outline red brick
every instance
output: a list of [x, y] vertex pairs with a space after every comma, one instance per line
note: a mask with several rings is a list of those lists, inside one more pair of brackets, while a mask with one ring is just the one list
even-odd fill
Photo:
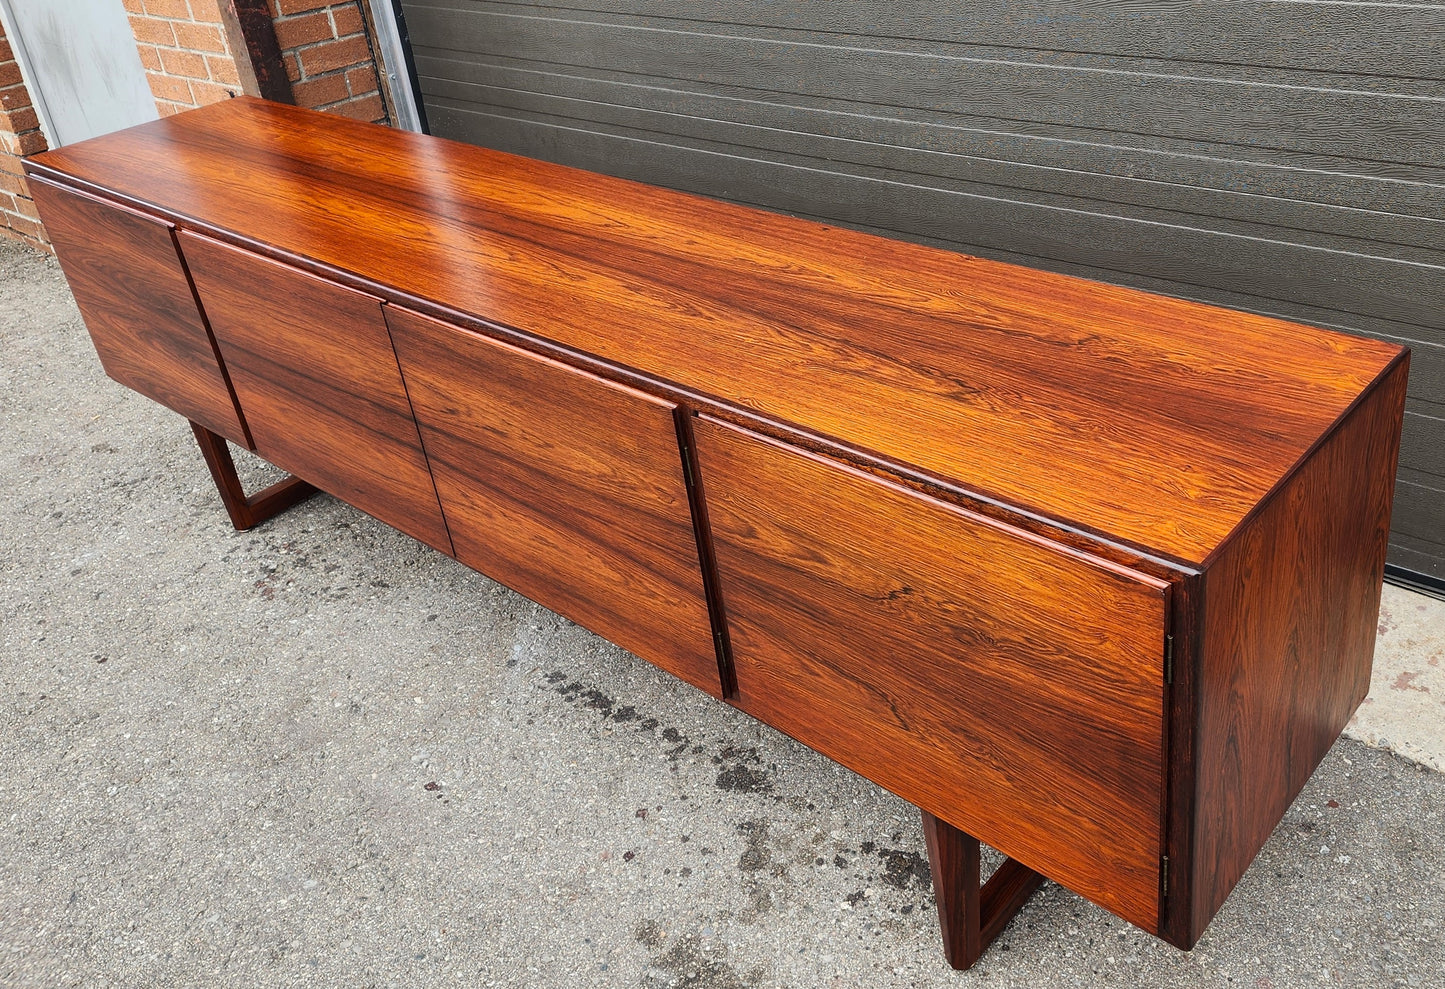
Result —
[[227, 46], [219, 28], [211, 25], [184, 23], [177, 23], [173, 27], [179, 47], [206, 53], [227, 53]]
[[29, 197], [28, 187], [23, 176], [0, 172], [0, 191], [14, 195]]
[[332, 8], [331, 16], [336, 28], [336, 34], [339, 38], [364, 31], [364, 21], [359, 8], [354, 3]]
[[215, 0], [190, 0], [190, 7], [193, 19], [198, 22], [213, 24], [219, 24], [223, 21], [219, 3]]
[[18, 213], [19, 211], [16, 198], [8, 193], [0, 193], [0, 211], [11, 213]]
[[161, 17], [174, 19], [189, 20], [191, 16], [191, 12], [185, 0], [144, 0], [146, 13], [154, 17]]
[[350, 38], [326, 42], [300, 50], [299, 55], [301, 66], [306, 77], [313, 76], [370, 60], [371, 53], [365, 36], [355, 36]]
[[48, 145], [42, 132], [38, 130], [31, 130], [14, 136], [14, 145], [16, 153], [25, 156], [31, 155], [47, 149]]
[[35, 250], [53, 255], [53, 249], [47, 241], [39, 240], [9, 229], [0, 222], [0, 235]]
[[229, 99], [236, 95], [234, 90], [211, 82], [195, 81], [190, 84], [194, 95], [194, 101], [197, 106], [203, 106]]
[[138, 44], [137, 46], [143, 67], [148, 71], [158, 72], [163, 70], [158, 51], [154, 45]]
[[43, 238], [44, 232], [42, 225], [33, 219], [15, 214], [7, 213], [2, 216], [5, 223], [10, 229], [29, 237], [39, 240]]
[[370, 64], [347, 70], [346, 75], [347, 86], [352, 96], [363, 96], [379, 90], [375, 69]]
[[171, 102], [157, 100], [157, 108], [160, 116], [164, 117], [171, 116], [192, 108], [192, 107]]
[[18, 133], [39, 128], [39, 123], [37, 112], [31, 106], [13, 111], [0, 111], [0, 119], [10, 131]]
[[175, 38], [170, 22], [149, 17], [133, 16], [129, 18], [133, 34], [138, 42], [164, 46], [174, 46]]
[[287, 53], [283, 55], [283, 60], [288, 78], [293, 84], [301, 78], [301, 72], [298, 59], [294, 53]]
[[193, 100], [189, 85], [186, 80], [171, 76], [154, 73], [147, 73], [147, 78], [153, 95], [158, 99], [190, 104]]
[[26, 89], [22, 83], [0, 91], [0, 107], [9, 112], [33, 105]]
[[381, 119], [386, 114], [379, 94], [359, 99], [354, 99], [325, 108], [327, 112], [359, 120], [374, 121]]
[[9, 41], [0, 36], [0, 61], [11, 61], [14, 57]]
[[0, 88], [10, 87], [22, 83], [23, 81], [18, 64], [13, 61], [4, 63], [0, 63]]
[[41, 219], [37, 208], [32, 199], [21, 197], [13, 197], [16, 210], [21, 214], [37, 221]]
[[123, 6], [126, 11], [131, 14], [144, 14], [144, 8], [142, 0], [123, 0]]
[[280, 19], [273, 23], [278, 45], [283, 49], [291, 49], [308, 44], [312, 44], [335, 37], [330, 20], [324, 10], [300, 16]]
[[207, 56], [206, 60], [207, 66], [211, 79], [220, 84], [232, 86], [240, 86], [240, 81], [235, 61], [228, 56]]
[[165, 72], [171, 75], [185, 77], [191, 79], [209, 79], [204, 57], [191, 52], [187, 52], [174, 49], [160, 49], [160, 56]]
[[346, 99], [349, 95], [345, 75], [340, 72], [328, 75], [293, 83], [292, 92], [297, 105], [306, 108], [313, 108]]
[[[5, 153], [0, 153], [0, 172], [8, 173], [14, 175], [23, 175], [23, 160], [6, 149]], [[0, 149], [4, 149], [4, 135], [0, 135]]]
[[275, 9], [282, 16], [327, 8], [335, 0], [275, 0]]

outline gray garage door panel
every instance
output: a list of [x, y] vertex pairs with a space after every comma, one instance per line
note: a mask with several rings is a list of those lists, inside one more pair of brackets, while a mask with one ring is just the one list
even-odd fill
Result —
[[1081, 3], [1005, 0], [806, 4], [739, 0], [582, 0], [568, 8], [474, 0], [402, 0], [432, 132], [502, 149], [959, 250], [1382, 337], [1414, 348], [1391, 561], [1445, 580], [1445, 151], [1445, 7], [1264, 2]]
[[[1283, 3], [1273, 0], [977, 0], [964, 3], [935, 0], [830, 0], [821, 14], [819, 4], [762, 0], [586, 0], [562, 8], [526, 3], [527, 11], [573, 18], [599, 12], [639, 16], [640, 21], [669, 20], [691, 22], [701, 29], [767, 27], [863, 36], [875, 40], [901, 40], [920, 45], [947, 42], [1204, 62], [1222, 61], [1247, 66], [1360, 71], [1419, 78], [1445, 79], [1445, 13], [1436, 5], [1402, 5], [1384, 18], [1374, 5]], [[448, 2], [431, 5], [457, 7], [463, 4]]]

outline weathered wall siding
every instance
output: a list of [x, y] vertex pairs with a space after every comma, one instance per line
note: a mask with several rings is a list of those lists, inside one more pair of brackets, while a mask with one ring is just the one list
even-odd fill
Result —
[[1414, 347], [1393, 560], [1445, 578], [1445, 170], [1445, 6], [1251, 2], [1077, 2], [1026, 0], [776, 3], [759, 0], [580, 0], [566, 8], [482, 0], [402, 0], [432, 132], [502, 149], [974, 253], [1385, 337]]

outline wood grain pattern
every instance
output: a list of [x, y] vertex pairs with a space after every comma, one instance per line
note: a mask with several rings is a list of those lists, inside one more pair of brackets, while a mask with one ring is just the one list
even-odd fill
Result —
[[193, 432], [228, 516], [237, 531], [247, 531], [315, 494], [317, 489], [308, 482], [293, 476], [274, 483], [249, 496], [245, 493], [225, 439], [192, 421]]
[[649, 380], [681, 382], [707, 401], [797, 428], [842, 456], [882, 458], [898, 472], [1129, 544], [1186, 564], [1202, 564], [1395, 355], [1394, 346], [859, 234], [254, 100], [240, 99], [33, 158], [32, 168], [60, 170], [184, 218], [351, 275], [381, 295], [477, 316], [635, 371]]
[[981, 926], [978, 922], [980, 911], [980, 846], [979, 841], [924, 810], [921, 815], [946, 961], [955, 969], [964, 970], [976, 963], [983, 950]]
[[452, 549], [378, 299], [184, 230], [179, 240], [249, 422], [257, 454], [430, 546], [450, 554]]
[[1074, 554], [955, 508], [705, 417], [694, 423], [742, 709], [1147, 930], [1158, 929], [1162, 816], [1163, 650], [1168, 593], [1164, 583]]
[[1232, 542], [1204, 578], [1202, 653], [1199, 660], [1192, 930], [1184, 946], [1192, 944], [1233, 888], [1369, 690], [1409, 357], [1403, 357], [1327, 441]]
[[31, 190], [104, 369], [111, 378], [244, 447], [252, 446], [209, 330], [200, 311], [168, 224], [126, 208], [32, 177]]
[[965, 970], [972, 967], [1043, 881], [1043, 877], [1013, 859], [1005, 859], [985, 885], [980, 888], [980, 845], [977, 839], [959, 830], [924, 810], [921, 815], [946, 959], [955, 970]]
[[389, 306], [386, 314], [458, 559], [713, 695], [722, 697], [721, 680], [679, 449], [675, 405], [427, 317]]

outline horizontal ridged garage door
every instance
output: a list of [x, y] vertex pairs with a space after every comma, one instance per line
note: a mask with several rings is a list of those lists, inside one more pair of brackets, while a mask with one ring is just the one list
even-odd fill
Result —
[[1445, 6], [1244, 0], [1069, 2], [1065, 0], [830, 0], [578, 0], [569, 7], [468, 0], [401, 0], [431, 132], [459, 140], [1018, 263], [1378, 336], [1414, 348], [1391, 552], [1391, 563], [1445, 580]]

